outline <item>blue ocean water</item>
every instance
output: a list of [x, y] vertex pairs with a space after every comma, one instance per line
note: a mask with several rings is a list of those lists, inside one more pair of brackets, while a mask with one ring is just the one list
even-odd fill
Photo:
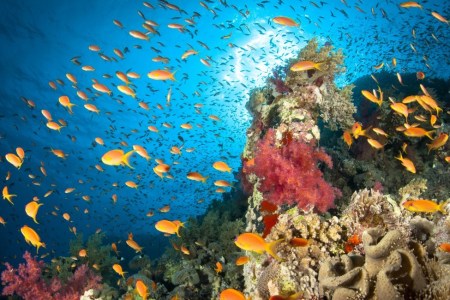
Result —
[[[3, 199], [0, 203], [0, 215], [7, 223], [0, 227], [0, 235], [6, 246], [0, 248], [0, 261], [13, 261], [26, 250], [34, 252], [33, 248], [25, 243], [19, 229], [25, 224], [35, 229], [47, 246], [41, 253], [50, 252], [52, 256], [67, 255], [69, 240], [74, 238], [73, 228], [87, 236], [101, 229], [112, 240], [126, 240], [129, 233], [149, 239], [139, 241], [149, 256], [161, 251], [160, 236], [152, 226], [160, 219], [181, 219], [203, 214], [208, 204], [222, 196], [212, 182], [219, 180], [236, 181], [232, 173], [220, 173], [212, 168], [213, 162], [225, 160], [234, 171], [238, 171], [251, 117], [245, 107], [251, 89], [263, 85], [271, 70], [296, 55], [309, 39], [317, 37], [321, 44], [329, 43], [344, 52], [346, 72], [335, 80], [341, 85], [349, 84], [359, 77], [375, 73], [374, 67], [385, 61], [384, 70], [392, 70], [391, 59], [396, 57], [399, 73], [424, 71], [428, 77], [449, 79], [450, 27], [432, 16], [431, 10], [450, 17], [450, 5], [445, 1], [421, 1], [423, 9], [398, 7], [401, 1], [230, 1], [170, 1], [181, 10], [169, 8], [166, 1], [148, 1], [153, 9], [138, 1], [21, 1], [5, 0], [0, 2], [0, 69], [2, 81], [0, 92], [1, 109], [0, 120], [1, 188], [8, 186], [9, 192], [18, 196], [13, 198], [14, 206]], [[131, 150], [135, 144], [146, 148], [151, 158], [148, 162], [136, 153], [130, 158], [133, 169], [123, 166], [107, 166], [100, 159], [108, 151], [114, 149]], [[131, 80], [130, 86], [136, 93], [136, 99], [122, 93], [115, 86], [124, 84], [115, 75], [117, 71], [138, 73], [141, 78]], [[136, 39], [129, 34], [130, 30], [146, 31], [141, 27], [144, 20], [155, 21], [157, 33], [148, 34], [149, 40]], [[25, 159], [19, 171], [5, 160], [6, 153], [14, 153], [17, 146], [25, 149]], [[166, 68], [175, 73], [175, 81], [156, 81], [146, 77], [149, 71]], [[37, 196], [44, 205], [39, 209], [36, 225], [25, 213], [24, 206]], [[158, 158], [172, 166], [170, 172], [174, 179], [160, 178], [152, 171]], [[61, 119], [68, 124], [59, 131], [49, 130], [41, 110], [48, 110], [55, 121]], [[272, 17], [287, 16], [299, 22], [300, 27], [284, 27], [273, 23]], [[210, 177], [205, 184], [186, 179], [186, 173], [194, 171]], [[98, 93], [92, 88], [93, 79], [108, 86], [112, 92], [110, 96]], [[72, 114], [58, 103], [59, 96], [67, 95], [75, 105]], [[94, 104], [101, 112], [94, 113], [84, 108], [85, 103]], [[180, 57], [190, 48], [199, 52], [184, 60]], [[55, 156], [50, 149], [61, 149], [67, 156], [63, 159]], [[130, 180], [139, 184], [137, 189], [126, 187], [125, 182]], [[88, 102], [77, 96], [77, 89], [87, 93]], [[170, 149], [174, 146], [181, 148], [182, 155], [171, 154]], [[183, 25], [183, 30], [168, 28], [173, 23]], [[76, 86], [65, 75], [69, 73], [76, 77]], [[191, 130], [180, 128], [185, 122], [193, 125]], [[153, 61], [158, 56], [166, 58], [167, 63]], [[84, 71], [81, 66], [92, 66], [96, 71]], [[96, 136], [104, 140], [104, 146], [95, 143]], [[158, 210], [168, 205], [171, 211], [162, 213]], [[139, 106], [139, 101], [149, 105], [148, 111]], [[157, 126], [158, 134], [149, 130], [147, 126]], [[61, 217], [65, 213], [70, 214], [70, 222]], [[89, 50], [92, 45], [99, 46], [99, 51]], [[121, 51], [123, 58], [114, 53], [114, 48]], [[119, 20], [123, 28], [113, 24], [114, 20]], [[49, 82], [56, 83], [56, 91], [49, 86]], [[111, 198], [115, 193], [118, 199], [116, 205]], [[67, 188], [76, 188], [72, 193], [65, 193]], [[210, 66], [205, 65], [200, 59], [208, 60]], [[212, 120], [211, 115], [219, 117], [218, 121]], [[154, 216], [148, 217], [147, 212], [154, 212]], [[166, 99], [170, 90], [170, 104]]]

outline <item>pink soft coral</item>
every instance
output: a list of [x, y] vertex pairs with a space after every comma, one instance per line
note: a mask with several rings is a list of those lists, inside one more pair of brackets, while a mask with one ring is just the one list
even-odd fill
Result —
[[38, 261], [32, 257], [29, 252], [25, 252], [24, 257], [26, 264], [20, 264], [17, 269], [13, 268], [9, 263], [5, 263], [6, 269], [2, 272], [1, 277], [3, 288], [2, 295], [11, 295], [16, 294], [26, 300], [30, 299], [39, 300], [50, 300], [54, 299], [63, 300], [71, 300], [79, 299], [85, 290], [93, 288], [100, 288], [101, 277], [95, 274], [89, 269], [87, 265], [83, 265], [77, 268], [74, 274], [69, 278], [67, 283], [64, 286], [59, 278], [53, 278], [47, 282], [42, 276], [42, 270], [46, 264], [42, 261]]
[[269, 129], [265, 136], [258, 145], [258, 149], [255, 156], [254, 165], [251, 169], [261, 180], [259, 189], [264, 195], [266, 199], [273, 203], [278, 205], [285, 204], [296, 204], [303, 209], [307, 209], [312, 206], [320, 212], [324, 212], [333, 206], [334, 199], [342, 193], [324, 180], [322, 172], [318, 169], [317, 164], [320, 161], [324, 163], [330, 168], [332, 168], [332, 160], [324, 151], [306, 143], [289, 139], [279, 148], [274, 145], [275, 141], [273, 129]]

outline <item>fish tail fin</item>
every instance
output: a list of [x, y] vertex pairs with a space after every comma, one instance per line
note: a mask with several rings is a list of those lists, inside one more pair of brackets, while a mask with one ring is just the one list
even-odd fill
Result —
[[36, 248], [37, 253], [36, 251], [37, 254], [38, 252], [40, 247], [46, 248], [46, 247], [45, 243], [41, 242], [39, 243], [37, 243]]
[[131, 155], [136, 151], [134, 150], [132, 150], [128, 152], [123, 156], [122, 162], [126, 165], [132, 169], [134, 169], [130, 164], [129, 159]]
[[432, 143], [428, 144], [426, 144], [426, 145], [428, 149], [428, 155], [432, 149]]
[[432, 134], [436, 131], [434, 130], [433, 130], [426, 132], [426, 134], [425, 135], [432, 140], [433, 140], [433, 137], [430, 135]]
[[202, 183], [206, 183], [206, 182], [209, 177], [209, 176], [205, 177], [201, 180]]
[[39, 224], [36, 219], [36, 217], [34, 217], [32, 218], [35, 223], [38, 224]]
[[314, 64], [314, 68], [320, 71], [322, 71], [322, 65], [325, 63], [322, 62], [320, 63], [316, 63]]
[[448, 203], [449, 205], [450, 200], [446, 201], [443, 201], [443, 202], [439, 204], [438, 210], [444, 214], [448, 214], [448, 213], [445, 208], [447, 205]]
[[276, 253], [277, 248], [280, 243], [284, 241], [284, 238], [273, 241], [269, 243], [266, 243], [265, 249], [268, 254], [278, 261], [282, 261], [282, 260]]
[[401, 152], [400, 150], [399, 155], [398, 157], [394, 157], [397, 159], [401, 161], [403, 160], [403, 157]]
[[169, 79], [173, 81], [176, 81], [175, 76], [174, 78], [175, 73], [179, 70], [175, 70], [172, 74], [171, 72], [171, 75]]

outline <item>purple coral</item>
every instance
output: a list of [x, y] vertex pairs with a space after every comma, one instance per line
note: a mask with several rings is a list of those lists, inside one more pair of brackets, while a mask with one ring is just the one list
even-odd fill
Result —
[[259, 143], [255, 158], [254, 165], [251, 169], [261, 180], [259, 189], [264, 195], [267, 200], [277, 205], [288, 204], [296, 204], [303, 209], [307, 209], [312, 206], [320, 212], [324, 212], [333, 206], [334, 199], [342, 194], [340, 190], [333, 187], [324, 180], [322, 172], [318, 169], [317, 164], [319, 161], [324, 163], [330, 168], [332, 168], [332, 160], [324, 151], [304, 142], [289, 139], [279, 148], [274, 145], [275, 141], [275, 134], [273, 129], [269, 129], [264, 138]]
[[1, 274], [3, 289], [2, 295], [12, 295], [16, 294], [26, 300], [30, 299], [39, 300], [50, 300], [54, 299], [63, 300], [72, 300], [79, 299], [85, 290], [100, 288], [101, 277], [95, 274], [87, 265], [83, 265], [77, 268], [73, 275], [69, 278], [66, 284], [63, 284], [59, 278], [55, 277], [48, 281], [42, 277], [42, 271], [45, 265], [44, 261], [38, 261], [32, 257], [28, 251], [23, 256], [27, 264], [20, 264], [17, 269], [13, 268], [9, 263], [5, 263], [6, 269]]
[[281, 94], [286, 94], [292, 92], [292, 89], [287, 85], [283, 79], [283, 75], [285, 75], [286, 71], [281, 68], [278, 68], [273, 71], [273, 77], [269, 78], [269, 80], [274, 86], [276, 91]]

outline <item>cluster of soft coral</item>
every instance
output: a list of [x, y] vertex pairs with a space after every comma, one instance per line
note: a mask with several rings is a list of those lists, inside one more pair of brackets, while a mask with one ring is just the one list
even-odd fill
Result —
[[273, 84], [276, 91], [277, 92], [281, 94], [286, 94], [292, 92], [292, 89], [286, 84], [284, 79], [283, 78], [286, 74], [286, 68], [284, 67], [277, 67], [273, 72], [273, 76], [269, 78], [269, 81]]
[[322, 162], [330, 168], [332, 168], [332, 160], [324, 151], [314, 146], [314, 144], [307, 144], [301, 141], [290, 139], [280, 147], [275, 146], [275, 130], [269, 129], [264, 138], [259, 142], [253, 166], [248, 170], [254, 173], [257, 177], [261, 179], [259, 189], [264, 195], [265, 199], [277, 205], [288, 204], [297, 204], [300, 209], [308, 209], [312, 207], [321, 212], [324, 212], [333, 207], [334, 199], [342, 194], [340, 190], [331, 186], [323, 177], [323, 174], [317, 166], [318, 162]]
[[101, 277], [97, 275], [86, 265], [79, 266], [65, 284], [58, 278], [53, 278], [49, 280], [44, 279], [42, 275], [45, 264], [43, 261], [38, 261], [32, 257], [28, 251], [23, 256], [27, 264], [20, 264], [17, 269], [13, 268], [9, 263], [5, 263], [6, 269], [2, 272], [1, 277], [3, 288], [2, 295], [17, 295], [26, 300], [30, 299], [39, 300], [78, 300], [85, 290], [100, 288]]

